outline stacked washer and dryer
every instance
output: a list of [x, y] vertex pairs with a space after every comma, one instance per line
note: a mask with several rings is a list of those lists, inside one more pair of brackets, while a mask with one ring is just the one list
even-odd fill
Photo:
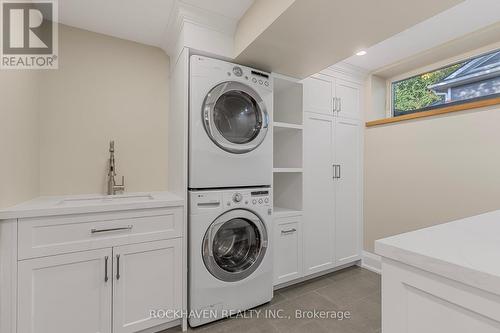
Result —
[[198, 326], [237, 312], [246, 310], [270, 301], [273, 295], [272, 257], [270, 240], [272, 236], [272, 216], [271, 191], [273, 155], [272, 150], [271, 120], [273, 95], [271, 78], [268, 73], [202, 56], [190, 56], [189, 149], [189, 305], [191, 326]]

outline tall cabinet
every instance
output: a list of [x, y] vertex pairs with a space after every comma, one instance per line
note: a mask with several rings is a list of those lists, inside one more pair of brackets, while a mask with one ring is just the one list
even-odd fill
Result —
[[319, 74], [304, 80], [304, 173], [303, 238], [304, 276], [313, 274], [355, 262], [361, 258], [362, 185], [362, 112], [361, 107], [362, 87], [361, 82], [344, 74], [338, 76], [334, 71], [332, 75]]
[[362, 185], [362, 77], [329, 70], [300, 81], [275, 75], [274, 80], [274, 218], [274, 282], [277, 288], [347, 265], [356, 263], [361, 257]]

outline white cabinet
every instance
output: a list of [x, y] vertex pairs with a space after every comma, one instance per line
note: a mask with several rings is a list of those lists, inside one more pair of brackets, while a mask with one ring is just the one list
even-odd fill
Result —
[[274, 285], [283, 285], [291, 281], [322, 273], [343, 265], [352, 264], [359, 260], [361, 251], [362, 201], [362, 152], [363, 130], [361, 104], [363, 78], [356, 73], [348, 75], [346, 70], [327, 70], [302, 81], [303, 126], [296, 119], [301, 110], [288, 106], [300, 104], [299, 87], [282, 78], [275, 87], [275, 119], [291, 120], [290, 109], [293, 116], [293, 124], [276, 123], [274, 130], [274, 159], [275, 169], [273, 186], [274, 190], [275, 226], [274, 249], [275, 267]]
[[[440, 333], [444, 332], [465, 333], [479, 332], [484, 333], [500, 333], [500, 295], [476, 287], [482, 279], [478, 279], [474, 286], [465, 284], [403, 263], [382, 257], [382, 332], [387, 333], [398, 333], [402, 332], [413, 333]], [[461, 272], [459, 264], [454, 264], [454, 271]], [[423, 262], [429, 260], [428, 267], [432, 267], [431, 259], [420, 260]]]
[[304, 126], [304, 229], [304, 274], [309, 275], [334, 267], [335, 213], [334, 158], [334, 117], [306, 112]]
[[361, 175], [362, 171], [361, 160], [361, 151], [362, 125], [360, 121], [321, 115], [312, 113], [306, 113], [304, 128], [304, 227], [304, 271], [306, 275], [317, 273], [338, 266], [354, 262], [360, 259], [361, 243], [361, 218], [362, 204]]
[[303, 80], [304, 90], [304, 111], [355, 119], [359, 119], [362, 117], [360, 105], [361, 92], [361, 88], [360, 84], [343, 79], [324, 75], [317, 75]]
[[[18, 233], [20, 254], [25, 253], [28, 259], [17, 258], [17, 282], [18, 286], [17, 309], [17, 333], [133, 333], [158, 327], [164, 328], [169, 323], [183, 318], [176, 317], [183, 308], [183, 262], [182, 207], [124, 211], [117, 213], [100, 213], [41, 218], [21, 219]], [[168, 316], [159, 319], [150, 317], [151, 310], [168, 311]], [[46, 229], [55, 228], [59, 234], [51, 236]], [[50, 248], [50, 256], [40, 256], [47, 253], [46, 248]], [[77, 248], [87, 250], [73, 252]], [[62, 239], [61, 234], [68, 238]]]
[[111, 269], [112, 252], [109, 248], [105, 249], [66, 254], [22, 261], [18, 265], [18, 326], [17, 333], [112, 333], [111, 321], [112, 301], [112, 284]]
[[113, 249], [114, 267], [113, 296], [113, 325], [115, 333], [132, 333], [168, 322], [171, 318], [158, 319], [150, 317], [150, 310], [181, 310], [182, 297], [180, 285], [182, 276], [181, 271], [182, 245], [181, 238], [154, 242], [120, 246]]
[[312, 112], [329, 115], [333, 115], [333, 104], [334, 84], [331, 77], [323, 75], [315, 75], [317, 76], [308, 78], [303, 81], [304, 93], [303, 91], [304, 112]]
[[361, 188], [361, 139], [362, 123], [356, 120], [337, 118], [335, 121], [334, 136], [335, 156], [335, 164], [338, 165], [337, 170], [336, 179], [334, 183], [335, 187], [335, 247], [336, 265], [342, 265], [360, 259], [361, 237], [360, 238], [362, 197]]
[[294, 216], [275, 218], [274, 221], [274, 260], [274, 285], [278, 285], [302, 277], [302, 243], [301, 220], [301, 215]]
[[335, 79], [335, 97], [337, 98], [336, 107], [336, 115], [340, 117], [350, 118], [355, 119], [361, 119], [360, 96], [360, 85], [346, 80], [339, 79]]

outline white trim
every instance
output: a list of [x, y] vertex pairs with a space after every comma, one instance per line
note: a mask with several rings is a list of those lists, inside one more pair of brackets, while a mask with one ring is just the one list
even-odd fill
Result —
[[[179, 49], [186, 45], [186, 41], [182, 41], [183, 30], [186, 25], [196, 26], [207, 31], [207, 36], [217, 36], [216, 39], [227, 39], [232, 41], [238, 24], [238, 20], [189, 4], [185, 3], [180, 0], [176, 0], [170, 16], [169, 21], [164, 33], [164, 41], [160, 47], [168, 54], [176, 59], [179, 55]], [[184, 45], [176, 45], [181, 41]]]
[[[165, 330], [182, 325], [182, 320], [179, 319], [160, 325], [147, 329], [141, 331], [138, 333], [151, 333], [162, 332]], [[183, 328], [180, 328], [184, 331], [185, 331], [188, 329], [184, 330]]]
[[308, 275], [303, 276], [299, 278], [286, 282], [274, 285], [273, 288], [274, 291], [304, 282], [310, 280], [323, 276], [339, 271], [346, 268], [358, 265], [359, 266], [358, 261], [354, 261], [354, 262], [349, 263], [325, 270]]
[[0, 332], [17, 332], [17, 258], [17, 220], [12, 219], [10, 220], [0, 220]]
[[382, 263], [381, 261], [381, 257], [373, 253], [366, 251], [362, 251], [362, 256], [361, 267], [381, 275], [381, 267]]
[[349, 81], [360, 84], [363, 84], [369, 74], [367, 70], [344, 62], [340, 62], [336, 64], [329, 67], [325, 69], [320, 72], [322, 74], [339, 78], [344, 80]]

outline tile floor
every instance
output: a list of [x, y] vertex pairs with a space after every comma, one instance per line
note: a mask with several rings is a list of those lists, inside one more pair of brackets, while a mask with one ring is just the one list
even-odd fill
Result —
[[[274, 299], [269, 303], [255, 309], [264, 311], [269, 310], [280, 310], [279, 315], [292, 319], [262, 318], [230, 318], [189, 330], [194, 333], [218, 333], [243, 332], [256, 333], [260, 332], [279, 333], [305, 332], [309, 333], [324, 332], [349, 333], [381, 333], [380, 275], [358, 267], [351, 267], [340, 271], [296, 285], [275, 291]], [[295, 318], [296, 309], [302, 310], [349, 311], [351, 315], [349, 319], [307, 319]], [[174, 328], [161, 333], [168, 333], [181, 332], [180, 328]]]

